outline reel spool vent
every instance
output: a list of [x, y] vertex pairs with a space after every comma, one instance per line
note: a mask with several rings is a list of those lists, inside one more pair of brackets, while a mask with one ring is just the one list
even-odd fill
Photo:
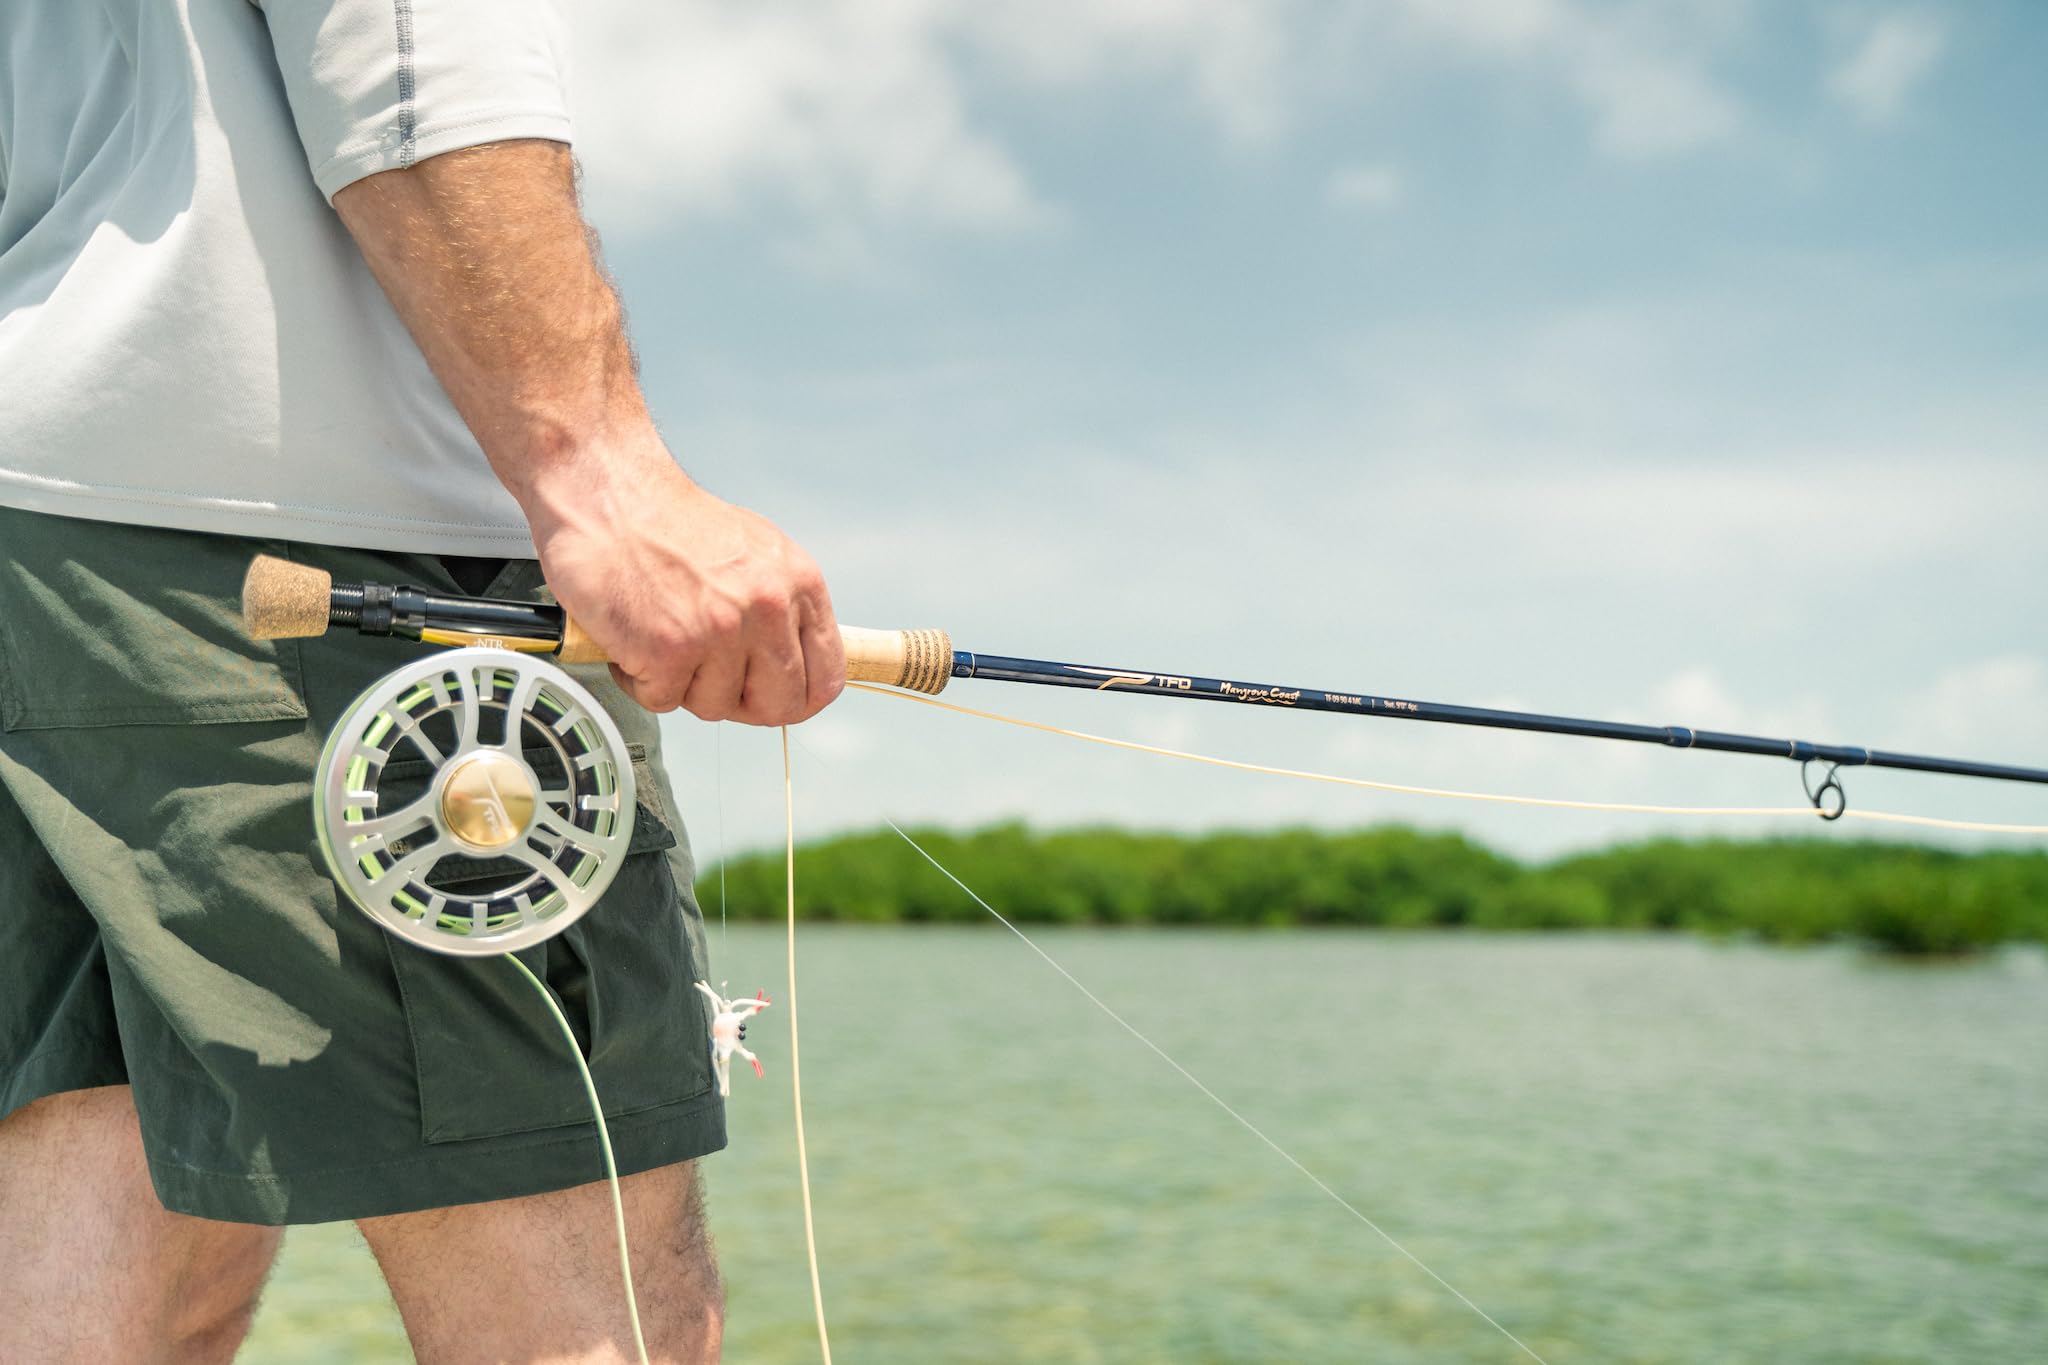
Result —
[[588, 691], [553, 663], [495, 648], [458, 648], [422, 658], [381, 679], [356, 699], [328, 738], [316, 776], [314, 803], [319, 845], [335, 880], [350, 899], [393, 934], [437, 952], [468, 956], [498, 955], [531, 946], [565, 929], [590, 909], [617, 874], [631, 839], [635, 794], [631, 763], [616, 724]]

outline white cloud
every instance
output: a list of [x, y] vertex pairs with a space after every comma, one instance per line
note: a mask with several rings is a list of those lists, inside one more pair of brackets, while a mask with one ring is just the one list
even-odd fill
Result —
[[1402, 0], [1417, 31], [1461, 54], [1505, 64], [1539, 80], [1560, 80], [1593, 116], [1596, 145], [1623, 159], [1646, 159], [1684, 152], [1722, 140], [1741, 127], [1740, 104], [1712, 77], [1707, 64], [1740, 22], [1741, 5], [1634, 5], [1594, 7], [1557, 0]]
[[[1708, 68], [1732, 30], [1727, 5], [1589, 7], [1583, 0], [1386, 0], [1342, 18], [1296, 0], [1038, 0], [1030, 5], [987, 4], [984, 0], [796, 0], [765, 6], [714, 0], [592, 0], [575, 11], [578, 137], [598, 221], [628, 231], [678, 219], [730, 216], [765, 204], [799, 259], [829, 270], [870, 267], [873, 243], [910, 227], [1013, 233], [1061, 218], [981, 102], [1015, 89], [1032, 99], [1111, 88], [1190, 115], [1230, 149], [1255, 151], [1286, 131], [1306, 102], [1377, 81], [1387, 52], [1414, 50], [1437, 59], [1502, 65], [1530, 81], [1560, 86], [1590, 111], [1596, 145], [1623, 159], [1665, 156], [1719, 141], [1741, 125], [1741, 109]], [[1878, 34], [1848, 85], [1859, 99], [1883, 101], [1884, 82], [1914, 63], [1916, 29]], [[1358, 207], [1385, 206], [1398, 181], [1367, 179], [1332, 188]]]
[[2048, 668], [2038, 656], [2010, 655], [1953, 666], [1943, 671], [1927, 689], [1909, 698], [1901, 710], [1899, 730], [1916, 735], [1915, 742], [1971, 756], [2012, 754], [2015, 762], [2048, 762]]
[[1664, 678], [1651, 691], [1640, 717], [1649, 723], [1682, 725], [1692, 728], [1829, 742], [1838, 739], [1836, 719], [1824, 695], [1783, 694], [1762, 703], [1739, 698], [1715, 671], [1694, 666]]
[[1740, 125], [1737, 103], [1704, 72], [1678, 60], [1588, 33], [1581, 36], [1571, 45], [1582, 49], [1569, 59], [1573, 86], [1595, 114], [1597, 143], [1602, 149], [1622, 158], [1652, 158], [1688, 151], [1722, 140]]
[[1286, 89], [1289, 64], [1302, 39], [1300, 17], [1305, 11], [1285, 0], [1253, 4], [1216, 0], [1038, 0], [1026, 5], [987, 4], [984, 0], [960, 0], [951, 8], [961, 35], [1004, 73], [1043, 86], [1058, 88], [1145, 75], [1185, 82], [1196, 107], [1234, 143], [1257, 143], [1280, 132], [1288, 120]]
[[1406, 190], [1398, 170], [1386, 165], [1354, 165], [1341, 168], [1330, 175], [1325, 186], [1325, 197], [1331, 205], [1342, 209], [1371, 212], [1390, 208], [1400, 203]]
[[1945, 46], [1945, 28], [1932, 14], [1897, 10], [1871, 20], [1828, 76], [1828, 92], [1870, 122], [1883, 122], [1897, 115], [1908, 95], [1930, 74]]
[[1007, 150], [968, 124], [960, 85], [940, 49], [928, 6], [827, 4], [769, 7], [692, 3], [653, 6], [604, 3], [578, 9], [577, 98], [580, 150], [602, 208], [624, 224], [729, 211], [754, 194], [774, 194], [816, 223], [922, 221], [977, 228], [1016, 227], [1038, 219], [1043, 209]]
[[1056, 219], [1011, 150], [971, 115], [973, 89], [1008, 81], [1047, 91], [1150, 74], [1189, 90], [1194, 108], [1234, 144], [1256, 143], [1281, 127], [1287, 8], [1212, 4], [1204, 0], [1057, 0], [1017, 8], [956, 0], [821, 0], [766, 6], [687, 0], [655, 6], [600, 0], [576, 10], [578, 138], [599, 220], [629, 230], [665, 220], [724, 215], [764, 198], [803, 233], [792, 247], [809, 264], [862, 268], [869, 237], [882, 229], [916, 224], [971, 231], [1016, 231]]

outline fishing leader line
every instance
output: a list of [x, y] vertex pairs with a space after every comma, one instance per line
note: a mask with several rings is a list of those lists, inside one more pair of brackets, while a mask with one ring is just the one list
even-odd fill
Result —
[[[1222, 1111], [1368, 1229], [1539, 1365], [1549, 1365], [1543, 1357], [1377, 1223], [1100, 997], [1054, 957], [927, 850], [877, 806], [879, 817], [909, 846], [1063, 978], [1101, 1012], [1170, 1067]], [[792, 888], [794, 873], [793, 845], [786, 850]], [[788, 733], [784, 729], [784, 757], [787, 765]], [[807, 744], [804, 751], [815, 759], [820, 756]], [[795, 1075], [795, 1050], [792, 1046], [792, 1071]], [[791, 940], [793, 953], [794, 934], [792, 918]]]
[[[1845, 814], [1871, 822], [2000, 834], [2048, 834], [2048, 826], [1976, 821], [1861, 809], [1828, 811], [1817, 804], [1798, 807], [1717, 807], [1576, 800], [1426, 787], [1260, 764], [1099, 735], [944, 701], [936, 697], [850, 679], [847, 688], [894, 697], [966, 716], [1104, 746], [1242, 771], [1392, 793], [1517, 806], [1602, 812], [1723, 817], [1838, 819]], [[1542, 1357], [1331, 1186], [1114, 1009], [889, 817], [877, 811], [893, 832], [1107, 1016], [1200, 1091], [1209, 1100], [1385, 1242], [1532, 1359], [1543, 1362]], [[790, 883], [790, 939], [793, 971], [794, 935], [794, 850], [786, 841], [785, 855]], [[788, 733], [783, 731], [785, 777], [788, 781]], [[786, 831], [793, 839], [793, 817], [786, 821]], [[807, 744], [804, 751], [819, 758]]]

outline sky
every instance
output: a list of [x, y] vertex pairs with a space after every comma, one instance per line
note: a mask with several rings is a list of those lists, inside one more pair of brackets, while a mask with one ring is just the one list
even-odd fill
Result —
[[[575, 108], [588, 207], [624, 296], [652, 405], [679, 460], [702, 484], [777, 521], [820, 560], [842, 620], [869, 626], [945, 626], [960, 649], [2047, 764], [2048, 186], [2048, 9], [2038, 5], [1576, 0], [1266, 0], [828, 0], [578, 5]], [[1810, 832], [1805, 825], [1539, 810], [1340, 789], [1109, 750], [862, 694], [794, 731], [799, 838], [893, 820], [964, 827], [999, 820], [1193, 829], [1412, 822], [1534, 857], [1661, 833]], [[1795, 764], [1328, 716], [957, 681], [948, 700], [1121, 738], [1396, 783], [1598, 801], [1799, 806]], [[669, 719], [672, 774], [701, 858], [780, 842], [783, 792], [775, 733]], [[2048, 790], [1862, 771], [1844, 779], [1852, 806], [2048, 823]]]

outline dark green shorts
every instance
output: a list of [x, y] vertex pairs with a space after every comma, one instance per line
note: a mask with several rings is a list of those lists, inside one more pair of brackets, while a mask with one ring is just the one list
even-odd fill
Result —
[[[132, 1085], [152, 1177], [167, 1209], [236, 1222], [291, 1223], [348, 1219], [549, 1191], [602, 1178], [589, 1107], [564, 1039], [530, 985], [503, 958], [447, 958], [399, 941], [338, 895], [320, 860], [311, 813], [311, 775], [328, 730], [361, 690], [426, 647], [347, 634], [270, 645], [246, 639], [238, 612], [241, 576], [259, 551], [321, 566], [342, 580], [382, 580], [455, 592], [455, 565], [434, 556], [336, 549], [0, 511], [0, 1117], [46, 1094], [105, 1085]], [[659, 758], [656, 723], [597, 670], [576, 669], [629, 740], [640, 799], [630, 852], [605, 899], [564, 933], [519, 955], [559, 996], [591, 1062], [623, 1174], [697, 1157], [724, 1145], [724, 1111], [711, 1079], [705, 1006], [691, 982], [708, 975], [689, 854]], [[489, 592], [531, 598], [544, 591], [533, 561], [506, 562]]]

